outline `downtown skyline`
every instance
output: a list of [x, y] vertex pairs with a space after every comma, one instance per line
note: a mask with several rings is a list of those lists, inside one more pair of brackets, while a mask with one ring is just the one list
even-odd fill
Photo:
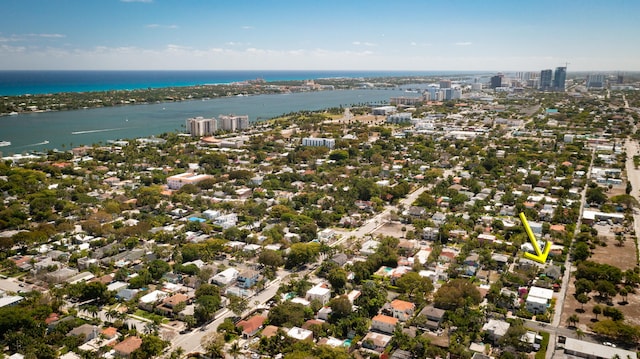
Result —
[[293, 1], [244, 1], [106, 0], [93, 2], [79, 1], [10, 0], [3, 4], [5, 16], [0, 27], [0, 70], [237, 70], [252, 69], [275, 70], [381, 70], [408, 71], [435, 70], [468, 71], [534, 71], [568, 65], [568, 71], [640, 71], [640, 48], [632, 45], [640, 31], [635, 18], [640, 8], [640, 2], [619, 0], [613, 1], [475, 1], [469, 0], [434, 2], [409, 0], [397, 5], [381, 1], [325, 1], [317, 3]]

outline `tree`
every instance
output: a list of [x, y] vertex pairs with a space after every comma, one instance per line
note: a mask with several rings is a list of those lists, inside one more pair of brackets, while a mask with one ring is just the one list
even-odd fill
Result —
[[166, 262], [162, 260], [158, 259], [157, 259], [148, 264], [148, 268], [149, 272], [154, 280], [160, 280], [164, 274], [170, 271], [170, 265]]
[[241, 316], [244, 311], [248, 308], [248, 304], [247, 300], [237, 296], [233, 295], [229, 295], [229, 304], [226, 306], [231, 310], [232, 310], [234, 314]]
[[197, 299], [203, 296], [209, 295], [210, 296], [220, 296], [220, 291], [218, 287], [212, 284], [204, 283], [206, 284], [203, 284], [199, 287], [198, 288], [195, 293], [195, 298]]
[[441, 286], [436, 293], [434, 297], [434, 305], [439, 308], [449, 310], [458, 308], [464, 306], [468, 300], [471, 304], [478, 305], [481, 301], [481, 294], [473, 283], [465, 279], [461, 279], [453, 279]]
[[224, 349], [224, 345], [225, 343], [223, 337], [216, 333], [210, 334], [212, 335], [202, 337], [201, 344], [205, 351], [207, 355], [212, 358], [219, 359], [217, 358], [223, 359], [225, 358]]
[[258, 260], [259, 263], [271, 268], [275, 270], [276, 269], [284, 264], [284, 260], [282, 256], [279, 252], [273, 250], [269, 250], [265, 249], [260, 254]]
[[238, 359], [237, 358], [241, 353], [241, 348], [237, 341], [234, 341], [231, 345], [228, 352], [234, 359]]
[[268, 317], [270, 324], [277, 326], [283, 326], [287, 327], [300, 326], [305, 322], [305, 308], [302, 304], [286, 301], [272, 308], [269, 312]]
[[320, 249], [320, 244], [315, 242], [309, 243], [295, 243], [291, 245], [289, 253], [286, 260], [285, 267], [289, 269], [296, 267], [300, 265], [305, 264], [315, 259], [319, 253]]
[[568, 319], [567, 317], [567, 323], [571, 326], [575, 327], [578, 322], [579, 322], [579, 318], [577, 314], [573, 313]]
[[595, 305], [592, 310], [592, 311], [595, 316], [595, 318], [596, 322], [598, 319], [598, 315], [601, 314], [602, 314], [602, 307], [599, 305]]
[[584, 311], [584, 304], [585, 304], [591, 299], [588, 295], [584, 293], [581, 293], [576, 296], [576, 300], [582, 305], [581, 310], [583, 313]]
[[613, 284], [605, 280], [598, 280], [595, 285], [595, 290], [599, 292], [600, 298], [601, 296], [604, 300], [608, 300], [611, 296], [613, 296], [617, 293], [616, 286]]
[[579, 242], [574, 245], [573, 252], [573, 258], [576, 262], [581, 261], [588, 259], [591, 255], [590, 249], [588, 244], [584, 242]]
[[426, 296], [433, 291], [433, 283], [429, 278], [420, 276], [417, 272], [412, 271], [404, 274], [396, 281], [396, 285], [402, 293], [406, 293], [409, 298], [414, 299], [419, 303], [424, 302]]
[[214, 317], [216, 311], [219, 309], [221, 300], [219, 296], [208, 295], [204, 295], [196, 299], [196, 305], [194, 311], [194, 315], [198, 322], [202, 323], [206, 323]]
[[623, 303], [628, 303], [627, 300], [628, 293], [629, 293], [627, 289], [625, 288], [621, 288], [619, 291], [619, 293], [623, 299]]
[[349, 315], [352, 311], [352, 305], [350, 301], [346, 295], [342, 295], [333, 299], [329, 303], [330, 308], [331, 306], [332, 311], [331, 316], [333, 320], [334, 316], [336, 319], [345, 317]]
[[575, 280], [575, 284], [576, 294], [586, 293], [587, 294], [591, 292], [593, 289], [594, 285], [593, 281], [583, 278]]
[[333, 289], [337, 293], [343, 293], [345, 286], [347, 282], [347, 274], [344, 269], [340, 267], [336, 267], [329, 271], [327, 275], [327, 279]]

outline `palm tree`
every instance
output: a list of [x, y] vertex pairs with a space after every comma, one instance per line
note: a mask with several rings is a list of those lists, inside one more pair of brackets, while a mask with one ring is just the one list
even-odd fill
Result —
[[578, 318], [577, 314], [572, 314], [568, 319], [567, 317], [567, 322], [570, 326], [574, 326], [574, 328], [579, 321], [579, 316]]
[[145, 325], [145, 331], [147, 334], [151, 334], [152, 333], [157, 334], [159, 327], [155, 322], [147, 322]]
[[241, 350], [240, 346], [237, 341], [234, 341], [231, 345], [229, 350], [229, 354], [235, 359], [241, 354]]
[[85, 310], [94, 318], [98, 316], [99, 310], [97, 306], [96, 306], [90, 305], [92, 306], [87, 306]]
[[113, 321], [115, 319], [119, 318], [120, 314], [117, 310], [113, 309], [109, 309], [111, 310], [106, 311], [105, 316], [109, 321]]
[[585, 335], [585, 333], [580, 329], [576, 329], [576, 335], [578, 339], [582, 339]]

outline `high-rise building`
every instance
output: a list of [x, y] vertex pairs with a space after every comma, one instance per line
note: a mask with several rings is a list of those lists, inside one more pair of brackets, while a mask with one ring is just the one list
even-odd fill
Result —
[[565, 90], [566, 74], [566, 67], [557, 67], [555, 70], [553, 82], [553, 89], [556, 91], [564, 92]]
[[249, 127], [249, 120], [247, 115], [220, 115], [218, 119], [218, 126], [221, 130], [234, 132], [236, 131], [245, 129]]
[[502, 74], [498, 74], [496, 75], [491, 77], [490, 82], [490, 88], [493, 89], [500, 87], [502, 87], [502, 80], [503, 76]]
[[440, 88], [443, 89], [451, 88], [451, 80], [440, 80]]
[[597, 73], [599, 74], [591, 74], [587, 76], [587, 87], [590, 88], [603, 88], [605, 84], [605, 75], [603, 74]]
[[553, 73], [551, 69], [546, 69], [541, 71], [540, 76], [539, 85], [540, 83], [540, 90], [544, 91], [548, 91], [551, 90], [552, 86], [552, 79]]
[[217, 131], [217, 121], [214, 117], [209, 119], [201, 117], [194, 117], [186, 120], [186, 127], [191, 135], [191, 136], [198, 137], [210, 135]]

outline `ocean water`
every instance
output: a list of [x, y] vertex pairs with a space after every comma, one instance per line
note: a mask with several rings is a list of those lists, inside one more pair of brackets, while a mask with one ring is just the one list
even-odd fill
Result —
[[[379, 90], [343, 90], [273, 95], [262, 95], [243, 97], [219, 98], [203, 101], [192, 101], [121, 106], [71, 111], [32, 113], [0, 117], [0, 141], [10, 141], [12, 145], [0, 147], [0, 154], [5, 155], [55, 149], [61, 150], [80, 145], [89, 145], [110, 140], [150, 136], [173, 131], [183, 132], [186, 119], [197, 116], [216, 117], [222, 114], [248, 115], [251, 121], [265, 120], [287, 113], [303, 110], [316, 110], [341, 106], [347, 107], [357, 104], [386, 104], [392, 96], [402, 96], [402, 88]], [[70, 92], [79, 92], [168, 87], [228, 83], [262, 78], [267, 81], [297, 80], [327, 78], [364, 78], [414, 76], [454, 76], [467, 77], [475, 73], [451, 72], [334, 71], [257, 71], [0, 71], [0, 96]]]
[[250, 80], [261, 78], [267, 81], [278, 81], [344, 77], [348, 78], [404, 76], [447, 76], [465, 73], [444, 71], [436, 72], [350, 71], [293, 71], [254, 70], [250, 71], [0, 71], [0, 95], [5, 96], [31, 94], [44, 94], [66, 92], [82, 92], [116, 90], [124, 90], [186, 86], [209, 84], [220, 84]]

